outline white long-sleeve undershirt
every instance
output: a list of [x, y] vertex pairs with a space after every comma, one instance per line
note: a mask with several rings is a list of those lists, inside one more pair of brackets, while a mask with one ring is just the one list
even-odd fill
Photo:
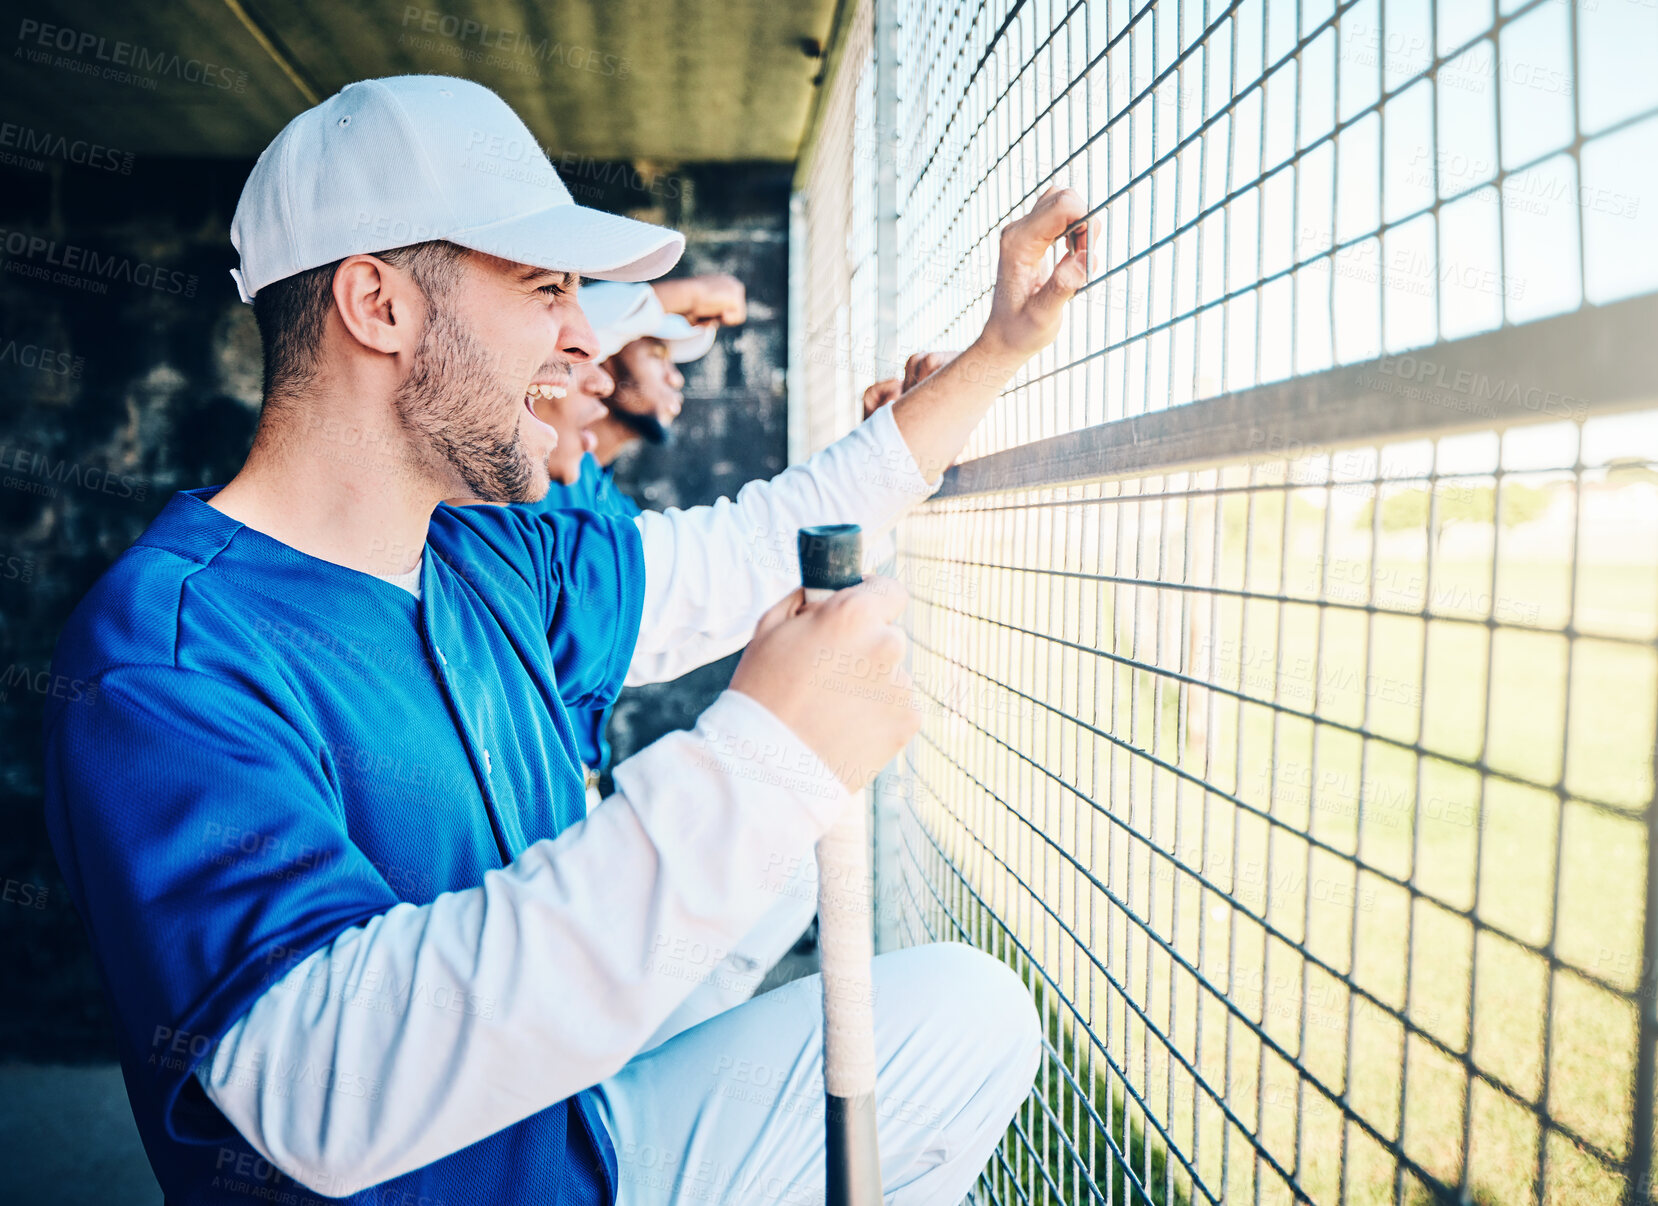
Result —
[[[288, 972], [232, 1026], [196, 1073], [210, 1098], [251, 1145], [286, 1174], [335, 1195], [379, 1183], [444, 1157], [616, 1073], [787, 890], [787, 869], [798, 865], [849, 798], [834, 775], [792, 731], [756, 701], [728, 690], [702, 715], [695, 729], [667, 736], [615, 768], [616, 793], [557, 838], [540, 841], [478, 886], [420, 905], [404, 904], [343, 933]], [[872, 535], [888, 529], [933, 488], [920, 475], [888, 409], [805, 463], [710, 506], [639, 516], [647, 578], [641, 631], [626, 682], [664, 681], [740, 648], [765, 610], [799, 584], [796, 530], [816, 523], [855, 522]], [[400, 1011], [363, 1006], [379, 984], [442, 986], [443, 992], [411, 992]], [[342, 1081], [375, 1092], [334, 1092]]]

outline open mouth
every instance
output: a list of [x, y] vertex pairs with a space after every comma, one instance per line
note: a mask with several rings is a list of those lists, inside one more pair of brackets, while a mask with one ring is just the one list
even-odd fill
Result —
[[524, 398], [524, 406], [532, 420], [544, 430], [556, 446], [558, 441], [558, 434], [556, 429], [537, 415], [535, 411], [535, 403], [539, 400], [556, 401], [567, 397], [567, 390], [565, 386], [544, 382], [533, 384], [527, 389]]

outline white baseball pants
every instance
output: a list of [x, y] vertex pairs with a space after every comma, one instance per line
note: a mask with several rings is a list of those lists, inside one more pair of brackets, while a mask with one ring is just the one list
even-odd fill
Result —
[[[711, 1017], [644, 1052], [599, 1086], [605, 1120], [620, 1162], [619, 1206], [662, 1206], [697, 1203], [821, 1206], [825, 1182], [820, 977], [810, 975]], [[935, 944], [879, 955], [874, 962], [878, 1124], [885, 1202], [902, 1206], [956, 1206], [970, 1190], [1033, 1082], [1041, 1051], [1039, 1019], [1028, 990], [1013, 972], [992, 957], [964, 944]]]

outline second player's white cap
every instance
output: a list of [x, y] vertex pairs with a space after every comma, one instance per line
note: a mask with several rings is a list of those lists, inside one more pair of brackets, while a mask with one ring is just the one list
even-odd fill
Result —
[[230, 231], [241, 265], [231, 271], [245, 302], [274, 281], [344, 258], [439, 239], [523, 264], [604, 279], [636, 282], [660, 276], [679, 259], [685, 240], [676, 232], [576, 204], [535, 138], [504, 100], [482, 85], [448, 76], [401, 76], [357, 82], [291, 120], [263, 152], [243, 188]]
[[673, 362], [682, 363], [698, 359], [711, 349], [717, 334], [716, 324], [693, 325], [681, 315], [665, 313], [655, 292], [648, 284], [633, 284], [601, 282], [580, 288], [579, 301], [600, 343], [599, 360], [608, 358], [636, 339], [653, 336], [664, 341]]
[[699, 359], [711, 350], [717, 335], [718, 325], [712, 322], [695, 326], [680, 314], [664, 314], [662, 320], [651, 334], [667, 343], [671, 359], [678, 364]]

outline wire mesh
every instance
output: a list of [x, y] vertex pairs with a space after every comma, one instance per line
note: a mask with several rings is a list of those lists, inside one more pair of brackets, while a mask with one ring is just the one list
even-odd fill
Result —
[[[1456, 414], [1421, 434], [1316, 446], [1279, 437], [1225, 450], [1211, 464], [1071, 483], [939, 498], [906, 521], [897, 541], [926, 726], [907, 752], [900, 866], [878, 901], [905, 940], [963, 939], [998, 953], [1024, 974], [1047, 1021], [1047, 1060], [977, 1193], [993, 1202], [1609, 1203], [1653, 1200], [1653, 765], [1658, 693], [1658, 411], [1602, 415], [1581, 381], [1546, 375], [1502, 383], [1538, 399], [1523, 423], [1476, 430], [1484, 381], [1437, 380]], [[1035, 442], [1348, 364], [1378, 363], [1382, 393], [1405, 397], [1457, 341], [1658, 290], [1658, 8], [1633, 0], [1427, 0], [900, 4], [897, 19], [898, 342], [906, 348], [962, 348], [987, 316], [999, 228], [1053, 182], [1076, 186], [1105, 224], [1095, 273], [1055, 342], [998, 401], [964, 455], [1005, 455]], [[854, 372], [817, 444], [849, 424]], [[818, 146], [813, 174], [858, 171]]]
[[872, 276], [874, 269], [874, 80], [871, 7], [866, 3], [855, 6], [838, 70], [823, 99], [824, 109], [817, 145], [806, 181], [807, 305], [803, 335], [803, 379], [800, 388], [807, 416], [806, 437], [808, 448], [819, 448], [858, 422], [857, 394], [876, 374]]

